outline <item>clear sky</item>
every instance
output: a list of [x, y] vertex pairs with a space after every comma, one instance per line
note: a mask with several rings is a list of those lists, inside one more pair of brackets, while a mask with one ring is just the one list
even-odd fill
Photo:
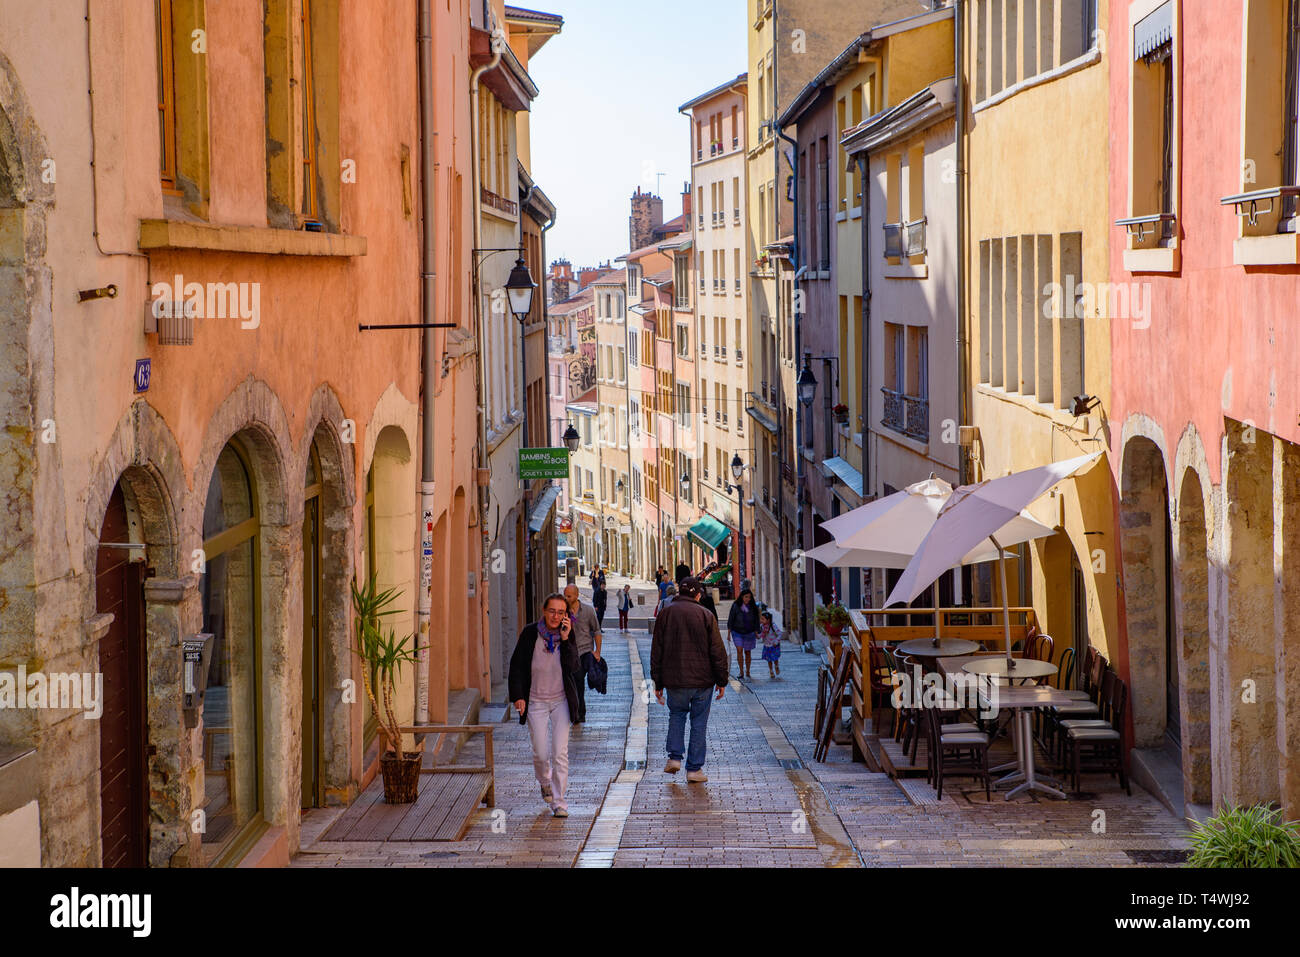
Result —
[[549, 40], [530, 63], [530, 73], [540, 91], [531, 118], [532, 173], [538, 185], [557, 206], [557, 223], [547, 234], [548, 259], [568, 258], [576, 268], [611, 260], [627, 251], [629, 200], [638, 185], [663, 197], [665, 220], [679, 215], [682, 186], [690, 180], [689, 121], [677, 111], [680, 105], [746, 71], [747, 57], [746, 1], [740, 0], [528, 0], [517, 5], [563, 16], [563, 32]]

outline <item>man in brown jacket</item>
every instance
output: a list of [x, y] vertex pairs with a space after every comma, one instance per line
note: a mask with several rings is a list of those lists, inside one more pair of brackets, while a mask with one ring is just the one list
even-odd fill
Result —
[[717, 689], [716, 700], [722, 699], [728, 678], [727, 654], [721, 638], [716, 618], [698, 602], [703, 589], [697, 578], [688, 578], [679, 584], [677, 599], [661, 612], [656, 621], [651, 652], [651, 677], [655, 684], [657, 702], [664, 705], [665, 690], [670, 711], [667, 739], [668, 760], [664, 769], [669, 774], [681, 770], [687, 714], [691, 725], [689, 746], [686, 750], [687, 781], [694, 783], [708, 781], [702, 769], [706, 754], [706, 734], [713, 687]]

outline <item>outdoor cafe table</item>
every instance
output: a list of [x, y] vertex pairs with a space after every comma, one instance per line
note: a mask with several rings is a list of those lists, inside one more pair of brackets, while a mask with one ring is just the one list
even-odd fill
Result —
[[962, 639], [948, 638], [942, 638], [937, 647], [932, 639], [922, 638], [904, 642], [897, 646], [896, 650], [911, 657], [931, 658], [965, 656], [970, 655], [979, 650], [980, 646], [976, 643]]
[[1046, 686], [1009, 687], [1000, 685], [995, 688], [981, 688], [978, 694], [982, 713], [990, 711], [995, 702], [998, 709], [1006, 708], [1015, 712], [1016, 724], [1017, 771], [995, 782], [999, 786], [1022, 781], [1005, 795], [1006, 801], [1025, 790], [1039, 790], [1065, 799], [1064, 792], [1046, 783], [1036, 775], [1031, 719], [1033, 709], [1040, 707], [1049, 707], [1069, 703], [1072, 699], [1062, 691]]
[[1008, 669], [1006, 656], [999, 655], [978, 658], [961, 664], [962, 670], [972, 674], [993, 675], [1010, 679], [1033, 679], [1056, 674], [1059, 670], [1056, 665], [1034, 659], [1013, 658], [1014, 668]]

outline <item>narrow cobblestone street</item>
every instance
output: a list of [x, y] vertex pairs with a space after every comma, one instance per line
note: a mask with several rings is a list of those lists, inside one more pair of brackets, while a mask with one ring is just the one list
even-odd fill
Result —
[[[683, 776], [663, 773], [668, 710], [655, 702], [649, 679], [650, 636], [645, 627], [654, 587], [635, 582], [647, 605], [636, 608], [629, 632], [618, 631], [616, 614], [607, 615], [603, 654], [611, 668], [607, 696], [588, 691], [588, 722], [570, 736], [569, 818], [554, 819], [541, 799], [533, 773], [528, 733], [499, 700], [483, 707], [481, 721], [495, 723], [496, 809], [478, 809], [464, 839], [458, 842], [331, 842], [318, 839], [343, 809], [321, 809], [304, 816], [302, 849], [292, 864], [307, 867], [510, 866], [642, 867], [647, 866], [1146, 866], [1181, 863], [1187, 828], [1140, 787], [1129, 798], [1113, 782], [1094, 779], [1100, 790], [1064, 801], [1023, 797], [1008, 803], [996, 792], [990, 804], [974, 783], [963, 780], [941, 800], [916, 805], [892, 779], [852, 761], [848, 746], [832, 746], [827, 762], [813, 762], [812, 712], [819, 659], [790, 642], [784, 644], [781, 677], [772, 681], [757, 661], [753, 679], [741, 683], [733, 676], [722, 701], [714, 701], [708, 725], [707, 784], [687, 784]], [[469, 744], [463, 759], [476, 760], [481, 744]], [[725, 622], [727, 603], [718, 608]]]

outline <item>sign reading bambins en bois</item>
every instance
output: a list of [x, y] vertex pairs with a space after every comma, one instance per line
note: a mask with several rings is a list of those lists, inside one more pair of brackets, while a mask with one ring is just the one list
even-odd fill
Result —
[[538, 479], [558, 479], [567, 478], [569, 474], [569, 463], [567, 450], [563, 448], [525, 448], [518, 451], [519, 476], [521, 480]]

